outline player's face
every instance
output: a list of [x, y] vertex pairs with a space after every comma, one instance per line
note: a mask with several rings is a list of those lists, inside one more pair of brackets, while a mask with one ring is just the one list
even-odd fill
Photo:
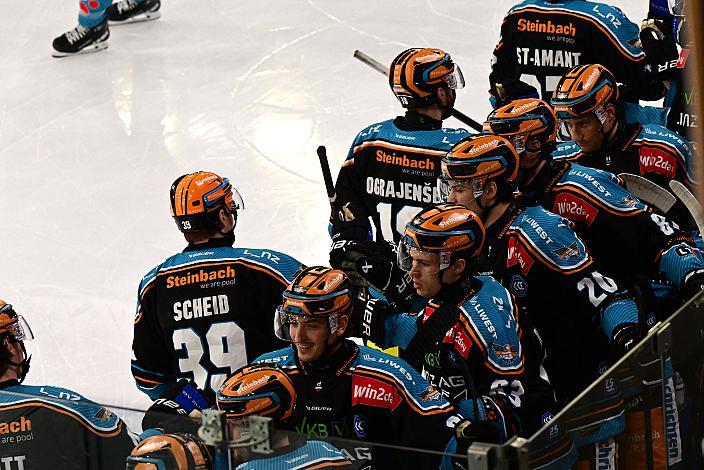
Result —
[[422, 251], [414, 249], [411, 249], [409, 253], [412, 259], [412, 266], [409, 274], [413, 281], [413, 286], [419, 296], [428, 298], [437, 295], [441, 289], [440, 270], [439, 268], [440, 258], [439, 254]]
[[602, 146], [604, 137], [602, 129], [602, 124], [595, 115], [591, 114], [586, 116], [565, 120], [564, 122], [571, 137], [583, 151], [590, 152], [599, 150]]
[[294, 315], [291, 319], [289, 327], [290, 335], [296, 349], [299, 359], [304, 362], [313, 362], [320, 358], [326, 350], [328, 341], [331, 337], [328, 318], [305, 318], [301, 315]]
[[481, 213], [481, 208], [479, 207], [475, 198], [471, 183], [467, 182], [451, 182], [447, 200], [447, 202], [462, 205], [478, 213]]

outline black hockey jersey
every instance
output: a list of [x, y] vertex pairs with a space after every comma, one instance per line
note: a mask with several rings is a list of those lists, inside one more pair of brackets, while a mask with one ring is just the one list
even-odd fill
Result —
[[0, 383], [0, 460], [3, 470], [42, 470], [51, 469], [74, 470], [121, 470], [125, 468], [125, 458], [131, 451], [135, 443], [124, 422], [109, 410], [68, 389], [50, 386], [34, 386], [22, 385], [12, 380]]
[[639, 28], [617, 8], [606, 4], [581, 0], [564, 0], [560, 2], [552, 2], [548, 0], [525, 0], [509, 10], [502, 24], [500, 40], [495, 49], [490, 79], [491, 87], [508, 79], [518, 79], [533, 86], [540, 91], [542, 99], [549, 101], [560, 78], [571, 69], [579, 65], [598, 63], [607, 67], [615, 76], [618, 82], [626, 84], [638, 98], [655, 99], [661, 96], [664, 90], [662, 85], [651, 81], [646, 73], [644, 51], [633, 46], [631, 41], [638, 38]]
[[183, 252], [171, 257], [150, 271], [140, 283], [134, 329], [132, 372], [138, 387], [153, 399], [158, 398], [170, 384], [181, 378], [193, 379], [200, 388], [216, 391], [229, 374], [263, 353], [276, 349], [285, 345], [274, 336], [273, 318], [276, 307], [280, 304], [283, 290], [291, 281], [302, 264], [288, 255], [273, 250], [232, 247], [233, 238], [214, 239], [207, 243], [188, 246]]
[[[335, 188], [336, 194], [331, 221], [331, 235], [335, 238], [363, 240], [372, 238], [398, 242], [407, 222], [422, 208], [442, 201], [435, 185], [440, 172], [440, 161], [456, 142], [469, 135], [466, 130], [441, 128], [441, 122], [410, 110], [405, 116], [371, 125], [358, 134], [340, 171]], [[355, 220], [342, 220], [341, 215], [351, 213]], [[376, 227], [376, 234], [371, 231], [370, 217]]]

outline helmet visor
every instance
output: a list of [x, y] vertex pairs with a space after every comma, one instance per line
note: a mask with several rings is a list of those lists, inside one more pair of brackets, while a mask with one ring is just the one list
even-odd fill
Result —
[[23, 316], [18, 315], [15, 321], [3, 327], [3, 329], [11, 335], [18, 341], [29, 341], [34, 339], [34, 336], [30, 326]]
[[291, 331], [291, 327], [306, 328], [306, 324], [313, 323], [318, 323], [320, 318], [326, 318], [331, 334], [337, 331], [339, 314], [335, 313], [318, 315], [314, 316], [287, 311], [283, 304], [278, 306], [275, 312], [274, 325], [274, 332], [276, 337], [287, 342], [295, 343]]
[[413, 261], [423, 254], [431, 253], [439, 256], [437, 267], [437, 272], [438, 272], [450, 266], [451, 252], [442, 251], [437, 252], [419, 249], [408, 235], [405, 235], [399, 242], [397, 252], [397, 263], [399, 268], [409, 273], [413, 267]]
[[456, 64], [455, 64], [453, 72], [443, 77], [443, 79], [448, 87], [448, 88], [453, 89], [460, 89], [464, 88], [465, 84], [464, 76], [460, 67]]

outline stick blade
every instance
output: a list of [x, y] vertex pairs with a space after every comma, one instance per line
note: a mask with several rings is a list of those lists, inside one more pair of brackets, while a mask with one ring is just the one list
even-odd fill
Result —
[[622, 173], [618, 175], [624, 182], [629, 192], [645, 203], [652, 206], [665, 213], [669, 211], [675, 203], [676, 199], [670, 192], [658, 185], [638, 175], [627, 173]]

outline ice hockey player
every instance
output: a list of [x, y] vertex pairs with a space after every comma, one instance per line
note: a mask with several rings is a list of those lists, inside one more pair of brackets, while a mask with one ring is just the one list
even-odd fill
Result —
[[[596, 378], [600, 363], [610, 358], [608, 343], [613, 343], [621, 352], [630, 349], [641, 337], [638, 309], [631, 295], [591, 256], [583, 242], [570, 227], [569, 221], [538, 206], [526, 205], [526, 201], [514, 194], [519, 159], [511, 143], [502, 137], [491, 135], [480, 135], [468, 138], [457, 144], [443, 160], [443, 173], [438, 183], [448, 202], [461, 204], [476, 212], [482, 219], [486, 228], [486, 244], [480, 260], [479, 272], [489, 272], [513, 293], [525, 307], [543, 339], [547, 351], [546, 368], [561, 402], [566, 403]], [[569, 354], [576, 349], [590, 352], [578, 355]], [[574, 358], [568, 362], [563, 360], [567, 356]]]
[[[297, 411], [291, 421], [289, 429], [316, 437], [338, 437], [415, 448], [420, 452], [399, 451], [386, 447], [376, 447], [371, 452], [375, 468], [391, 468], [394, 464], [406, 468], [437, 468], [441, 456], [426, 454], [423, 450], [443, 451], [449, 445], [455, 426], [462, 437], [459, 443], [465, 446], [479, 437], [471, 434], [476, 431], [486, 432], [488, 427], [472, 425], [485, 422], [490, 411], [480, 402], [477, 407], [478, 415], [474, 415], [474, 406], [454, 408], [439, 391], [423, 378], [404, 360], [364, 346], [359, 346], [345, 338], [350, 316], [353, 310], [352, 285], [342, 271], [324, 267], [310, 267], [299, 273], [284, 292], [282, 305], [277, 309], [276, 324], [277, 334], [293, 344], [289, 347], [263, 355], [254, 362], [276, 364], [292, 379], [297, 399]], [[497, 424], [496, 434], [503, 430]]]
[[[469, 134], [466, 130], [445, 128], [442, 121], [450, 117], [455, 102], [456, 90], [464, 86], [464, 78], [459, 67], [445, 51], [432, 48], [411, 48], [400, 53], [392, 62], [389, 71], [389, 84], [392, 91], [406, 111], [405, 115], [370, 125], [358, 134], [339, 173], [335, 189], [336, 197], [332, 212], [330, 229], [333, 242], [330, 254], [331, 267], [345, 270], [354, 284], [365, 283], [355, 272], [369, 269], [386, 271], [386, 267], [375, 267], [378, 252], [387, 255], [399, 240], [406, 222], [422, 207], [440, 202], [435, 183], [440, 170], [439, 161], [453, 144]], [[403, 277], [399, 279], [378, 279], [379, 288], [387, 288], [391, 300], [402, 303], [404, 298], [414, 295], [409, 278], [398, 271]], [[398, 292], [390, 292], [393, 286], [398, 286]]]
[[[386, 240], [397, 243], [406, 221], [422, 207], [440, 201], [433, 183], [439, 174], [439, 161], [455, 142], [469, 134], [465, 130], [443, 128], [443, 121], [450, 116], [455, 102], [456, 90], [464, 87], [464, 78], [459, 67], [445, 51], [432, 48], [411, 48], [400, 53], [392, 62], [389, 71], [389, 86], [407, 112], [404, 116], [370, 125], [357, 135], [340, 170], [335, 188], [336, 196], [331, 217], [331, 229], [333, 240]], [[370, 218], [376, 230], [372, 233]]]
[[[583, 165], [611, 172], [615, 174], [628, 173], [642, 176], [668, 190], [670, 180], [675, 179], [690, 187], [693, 183], [693, 157], [687, 141], [673, 131], [658, 125], [633, 123], [627, 125], [623, 120], [623, 109], [615, 78], [607, 68], [598, 64], [577, 66], [561, 78], [551, 102], [555, 110], [563, 139], [574, 141], [560, 146], [554, 154], [555, 159], [568, 159]], [[684, 205], [679, 202], [666, 214], [685, 230], [692, 229], [694, 225]]]
[[552, 389], [542, 368], [544, 349], [539, 338], [526, 318], [522, 316], [512, 295], [492, 277], [476, 275], [479, 257], [484, 243], [484, 225], [475, 213], [460, 205], [443, 204], [422, 209], [407, 225], [398, 249], [398, 263], [400, 268], [410, 273], [417, 295], [424, 299], [426, 305], [418, 312], [397, 314], [382, 300], [370, 299], [365, 306], [362, 330], [368, 332], [367, 337], [382, 348], [399, 347], [399, 355], [413, 366], [454, 405], [463, 400], [476, 400], [503, 417], [503, 425], [508, 436], [519, 433], [528, 437], [543, 426], [546, 415], [557, 411]]
[[109, 410], [68, 389], [51, 386], [32, 386], [23, 384], [30, 362], [24, 343], [34, 338], [28, 323], [22, 315], [18, 315], [11, 305], [0, 299], [0, 422], [2, 426], [2, 462], [6, 469], [43, 470], [49, 468], [92, 470], [123, 470], [125, 459], [135, 443], [124, 422]]
[[171, 214], [188, 244], [184, 251], [170, 257], [147, 273], [139, 285], [134, 331], [132, 369], [138, 388], [154, 399], [161, 397], [179, 379], [193, 380], [200, 389], [214, 393], [229, 374], [263, 353], [283, 345], [274, 335], [271, 327], [274, 311], [280, 302], [281, 293], [301, 266], [300, 262], [285, 254], [267, 249], [233, 248], [237, 219], [244, 206], [241, 196], [228, 180], [210, 172], [200, 171], [179, 177], [172, 185], [170, 193]]
[[[641, 43], [646, 56], [646, 61], [651, 67], [654, 78], [663, 81], [668, 89], [664, 105], [670, 108], [667, 121], [667, 127], [688, 140], [695, 147], [693, 129], [697, 124], [697, 117], [695, 108], [697, 96], [693, 86], [687, 79], [686, 67], [693, 62], [688, 60], [692, 52], [693, 42], [689, 34], [686, 12], [686, 2], [682, 0], [651, 0], [648, 18], [642, 22], [640, 37]], [[677, 51], [679, 45], [682, 51]]]
[[573, 67], [593, 63], [604, 63], [613, 71], [620, 83], [625, 84], [635, 99], [655, 100], [663, 96], [664, 90], [663, 83], [652, 80], [646, 69], [645, 55], [641, 49], [632, 45], [637, 40], [639, 28], [624, 15], [620, 9], [607, 4], [581, 0], [525, 0], [510, 9], [503, 21], [499, 42], [494, 51], [492, 70], [489, 78], [491, 99], [497, 107], [519, 98], [536, 97], [536, 88], [544, 100], [549, 100], [560, 78]]
[[174, 433], [170, 434], [156, 434], [143, 439], [132, 451], [126, 460], [126, 470], [213, 470], [213, 459], [207, 446], [198, 438], [193, 435], [185, 433]]
[[[229, 438], [242, 446], [232, 450], [230, 468], [244, 470], [288, 468], [287, 463], [295, 462], [297, 468], [335, 468], [354, 469], [369, 468], [370, 461], [366, 458], [354, 462], [330, 443], [319, 440], [305, 438], [303, 434], [281, 431], [287, 421], [292, 419], [299, 408], [295, 387], [290, 377], [279, 368], [269, 364], [258, 364], [242, 367], [224, 382], [217, 394], [217, 408], [225, 412], [228, 428]], [[249, 417], [257, 415], [274, 419], [274, 435], [272, 439], [273, 454], [258, 454], [251, 451], [246, 445], [252, 438]]]
[[110, 33], [108, 25], [114, 25], [153, 20], [160, 17], [160, 0], [121, 0], [114, 4], [112, 0], [79, 0], [79, 7], [78, 26], [54, 39], [52, 56], [56, 58], [104, 50], [108, 47], [108, 40]]
[[639, 286], [651, 311], [658, 312], [660, 321], [673, 313], [672, 305], [662, 306], [651, 287], [651, 282], [662, 277], [681, 289], [682, 300], [687, 301], [704, 281], [704, 260], [692, 239], [680, 230], [664, 216], [657, 213], [642, 203], [620, 184], [620, 180], [611, 173], [564, 160], [554, 161], [551, 156], [556, 147], [557, 121], [554, 111], [546, 102], [534, 98], [515, 101], [493, 111], [484, 124], [485, 130], [510, 140], [519, 154], [520, 162], [517, 176], [518, 188], [525, 197], [546, 209], [573, 221], [576, 231], [587, 243], [591, 251], [617, 278]]

